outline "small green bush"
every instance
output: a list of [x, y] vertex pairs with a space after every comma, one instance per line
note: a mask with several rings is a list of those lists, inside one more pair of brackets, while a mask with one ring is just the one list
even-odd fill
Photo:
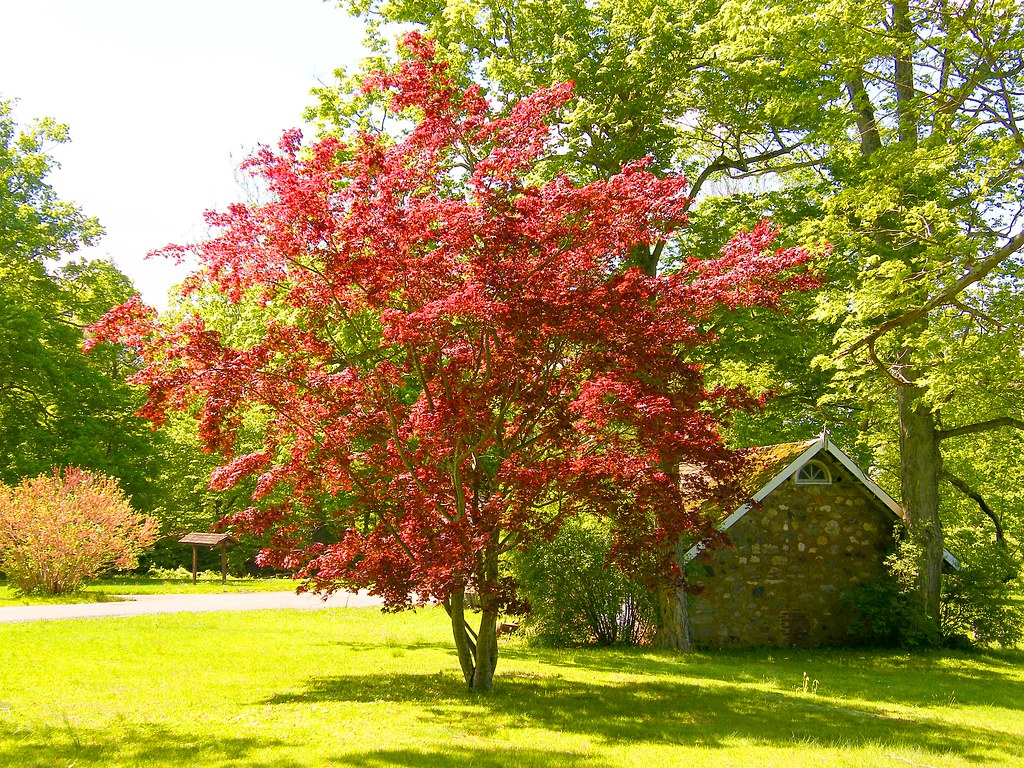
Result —
[[848, 626], [848, 639], [851, 644], [881, 647], [910, 647], [935, 644], [936, 640], [928, 630], [914, 596], [903, 586], [895, 575], [886, 573], [870, 581], [858, 585], [843, 593], [841, 598], [844, 609], [850, 618]]
[[[172, 581], [183, 580], [192, 581], [192, 573], [190, 569], [179, 566], [174, 568], [151, 567], [145, 575], [149, 578]], [[202, 570], [197, 572], [197, 580], [202, 581], [222, 581], [222, 573], [218, 570]]]
[[940, 638], [927, 621], [916, 595], [916, 581], [919, 566], [923, 553], [919, 545], [905, 538], [886, 560], [887, 572], [872, 580], [853, 587], [840, 597], [850, 619], [848, 626], [848, 638], [851, 643], [885, 647], [911, 647], [938, 644]]
[[948, 542], [960, 561], [963, 568], [944, 572], [940, 610], [941, 637], [937, 637], [923, 619], [915, 591], [917, 569], [921, 554], [918, 547], [909, 541], [902, 542], [897, 552], [888, 559], [889, 573], [851, 589], [843, 595], [844, 606], [851, 617], [850, 642], [884, 646], [916, 646], [942, 643], [954, 647], [996, 644], [1011, 648], [1024, 638], [1024, 604], [1013, 598], [1021, 589], [1019, 565], [1009, 550], [977, 536], [977, 531], [958, 531]]
[[534, 640], [543, 644], [563, 646], [589, 644], [610, 645], [643, 642], [653, 624], [655, 609], [652, 599], [646, 590], [609, 562], [610, 536], [599, 520], [593, 519], [567, 521], [553, 539], [515, 557], [512, 566], [519, 588], [519, 596], [529, 603], [530, 611], [523, 619]]
[[1021, 589], [1019, 565], [1009, 550], [979, 537], [972, 531], [961, 531], [949, 541], [962, 562], [962, 570], [947, 574], [944, 578], [941, 611], [941, 623], [944, 636], [965, 638], [974, 643], [986, 645], [995, 643], [1005, 647], [1013, 647], [1024, 638], [1024, 605], [1013, 598]]

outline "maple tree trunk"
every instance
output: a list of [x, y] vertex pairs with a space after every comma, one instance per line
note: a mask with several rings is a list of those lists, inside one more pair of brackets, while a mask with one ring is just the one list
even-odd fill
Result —
[[923, 389], [915, 386], [901, 386], [898, 392], [900, 439], [902, 500], [911, 536], [923, 551], [919, 565], [918, 590], [928, 626], [937, 633], [939, 629], [941, 576], [941, 569], [944, 549], [939, 513], [939, 480], [942, 462], [934, 414], [922, 400]]
[[[681, 652], [687, 652], [691, 650], [688, 602], [685, 584], [681, 581], [672, 581], [659, 584], [656, 588], [659, 613], [659, 625], [654, 638], [654, 646], [671, 649]], [[676, 546], [675, 553], [677, 564], [683, 569], [683, 549], [681, 543]]]
[[659, 254], [657, 250], [652, 248], [646, 244], [637, 244], [632, 248], [630, 256], [632, 263], [639, 267], [644, 274], [650, 276], [657, 276], [658, 260]]
[[488, 554], [482, 558], [480, 586], [481, 612], [479, 628], [475, 631], [468, 624], [465, 608], [465, 587], [454, 589], [449, 599], [443, 603], [451, 621], [454, 639], [461, 668], [469, 690], [486, 692], [491, 689], [498, 658], [497, 630], [498, 608], [494, 596], [498, 580], [497, 556]]
[[498, 614], [497, 610], [482, 610], [476, 647], [476, 654], [474, 674], [472, 681], [467, 681], [471, 691], [487, 691], [491, 689], [498, 658], [498, 651], [496, 629]]
[[466, 622], [465, 611], [465, 589], [461, 588], [453, 591], [452, 595], [443, 604], [451, 620], [453, 635], [460, 664], [466, 683], [472, 688], [475, 664], [475, 639], [470, 636], [471, 631]]
[[460, 664], [469, 691], [487, 691], [491, 689], [498, 656], [496, 627], [498, 614], [497, 610], [492, 608], [482, 610], [479, 628], [475, 633], [468, 624], [465, 612], [465, 589], [458, 589], [444, 604], [451, 620], [455, 643]]
[[[480, 585], [481, 615], [477, 638], [474, 675], [472, 681], [466, 681], [472, 691], [490, 691], [492, 682], [498, 659], [498, 652], [496, 628], [499, 610], [496, 595], [498, 591], [499, 579], [498, 556], [492, 549], [487, 549], [480, 555], [477, 578]], [[498, 538], [495, 533], [491, 539]]]

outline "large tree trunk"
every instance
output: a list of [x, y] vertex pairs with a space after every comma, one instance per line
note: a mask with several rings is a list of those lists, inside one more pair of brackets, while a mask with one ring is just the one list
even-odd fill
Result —
[[901, 386], [898, 392], [901, 468], [902, 502], [907, 515], [907, 523], [913, 540], [923, 549], [918, 579], [918, 588], [922, 606], [929, 625], [935, 632], [939, 631], [941, 572], [944, 549], [939, 513], [939, 480], [942, 462], [934, 414], [922, 400], [923, 390], [915, 386]]
[[657, 588], [660, 623], [654, 638], [654, 646], [683, 652], [689, 652], [691, 648], [687, 598], [684, 586], [662, 585]]
[[[659, 584], [656, 590], [660, 622], [653, 641], [655, 646], [683, 652], [691, 651], [690, 630], [687, 595], [684, 582], [680, 580]], [[683, 569], [682, 544], [677, 544], [675, 554], [678, 566]]]

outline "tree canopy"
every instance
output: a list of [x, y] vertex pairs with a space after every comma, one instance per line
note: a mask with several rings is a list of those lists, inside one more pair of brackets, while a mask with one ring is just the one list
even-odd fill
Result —
[[[458, 87], [430, 41], [411, 33], [397, 68], [372, 73], [363, 88], [387, 94], [389, 111], [402, 119], [398, 133], [362, 131], [347, 145], [330, 136], [303, 150], [298, 132], [286, 133], [277, 152], [263, 148], [245, 166], [266, 185], [270, 200], [209, 215], [219, 234], [191, 248], [171, 246], [170, 255], [193, 251], [203, 267], [185, 283], [185, 293], [214, 289], [236, 305], [252, 301], [265, 308], [265, 323], [231, 342], [194, 313], [167, 325], [135, 299], [112, 311], [92, 329], [96, 340], [122, 340], [139, 350], [147, 365], [133, 380], [149, 388], [144, 414], [159, 424], [173, 411], [197, 407], [201, 440], [228, 457], [211, 481], [219, 489], [255, 477], [254, 505], [229, 522], [274, 537], [262, 559], [300, 569], [315, 589], [370, 588], [395, 608], [434, 599], [447, 607], [464, 676], [472, 689], [489, 688], [497, 657], [495, 619], [510, 596], [498, 568], [501, 554], [554, 533], [562, 520], [584, 508], [611, 518], [621, 554], [671, 582], [676, 544], [682, 534], [701, 535], [709, 524], [680, 494], [698, 489], [724, 499], [736, 492], [729, 481], [738, 460], [719, 437], [720, 424], [753, 399], [741, 388], [709, 387], [691, 353], [715, 342], [713, 320], [733, 308], [777, 305], [781, 292], [815, 284], [802, 249], [776, 249], [774, 231], [766, 222], [733, 238], [716, 259], [691, 261], [670, 277], [623, 267], [637, 243], [651, 245], [686, 222], [686, 181], [652, 174], [644, 161], [628, 164], [610, 178], [581, 183], [561, 173], [547, 179], [537, 170], [550, 155], [551, 116], [571, 100], [567, 84], [538, 89], [497, 115], [475, 87]], [[465, 590], [476, 590], [482, 606], [479, 628], [467, 625]], [[239, 431], [257, 425], [262, 438], [257, 449], [237, 454]], [[707, 470], [681, 480], [677, 468], [682, 461]]]
[[102, 233], [100, 225], [72, 204], [60, 200], [46, 179], [55, 163], [47, 152], [47, 144], [67, 141], [67, 128], [47, 119], [22, 130], [15, 121], [12, 102], [0, 101], [0, 481], [13, 483], [63, 465], [98, 470], [119, 478], [124, 488], [144, 510], [158, 503], [151, 483], [154, 453], [153, 437], [133, 413], [141, 398], [123, 380], [131, 367], [122, 350], [111, 347], [88, 359], [82, 355], [83, 328], [133, 294], [129, 280], [109, 262], [69, 260], [76, 250], [95, 241]]

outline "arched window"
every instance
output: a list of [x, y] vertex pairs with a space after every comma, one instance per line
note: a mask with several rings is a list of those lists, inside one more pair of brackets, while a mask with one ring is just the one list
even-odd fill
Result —
[[797, 484], [816, 485], [822, 485], [831, 484], [832, 480], [831, 475], [826, 465], [819, 461], [812, 460], [808, 462], [797, 471], [794, 482]]

